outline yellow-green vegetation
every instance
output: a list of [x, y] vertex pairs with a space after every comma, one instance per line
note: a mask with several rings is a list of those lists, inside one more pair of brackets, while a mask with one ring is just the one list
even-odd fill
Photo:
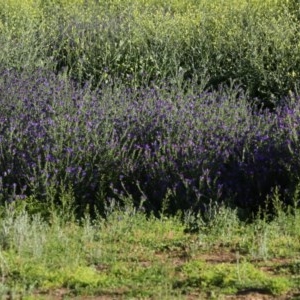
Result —
[[[210, 217], [204, 223], [202, 217], [188, 214], [172, 217], [162, 216], [158, 219], [130, 206], [121, 209], [112, 201], [111, 206], [106, 208], [106, 218], [98, 216], [93, 221], [87, 215], [79, 221], [75, 221], [72, 208], [72, 197], [67, 192], [63, 199], [68, 199], [69, 210], [63, 219], [61, 209], [50, 209], [46, 218], [38, 214], [29, 213], [33, 200], [24, 200], [22, 205], [10, 205], [2, 209], [0, 232], [0, 244], [1, 298], [11, 294], [14, 299], [47, 299], [58, 294], [65, 297], [102, 296], [108, 299], [183, 299], [190, 297], [202, 299], [221, 299], [226, 295], [234, 295], [242, 293], [251, 295], [252, 291], [270, 296], [283, 297], [299, 293], [300, 272], [299, 263], [300, 235], [299, 237], [300, 213], [298, 209], [288, 212], [280, 210], [272, 221], [268, 222], [262, 217], [249, 224], [237, 220], [237, 212], [226, 208], [211, 211]], [[191, 231], [192, 224], [199, 229], [193, 233]]]
[[73, 77], [82, 80], [94, 78], [95, 84], [116, 77], [133, 80], [137, 84], [169, 78], [181, 84], [180, 78], [189, 79], [206, 78], [209, 86], [216, 87], [230, 79], [237, 79], [252, 95], [270, 103], [296, 88], [299, 77], [299, 12], [295, 0], [270, 0], [266, 1], [250, 0], [214, 0], [210, 1], [198, 0], [191, 1], [183, 0], [164, 1], [158, 0], [112, 0], [108, 1], [80, 0], [73, 1], [51, 0], [4, 1], [0, 0], [0, 36], [2, 48], [0, 59], [0, 63], [6, 66], [19, 68], [42, 67], [59, 70], [67, 68]]

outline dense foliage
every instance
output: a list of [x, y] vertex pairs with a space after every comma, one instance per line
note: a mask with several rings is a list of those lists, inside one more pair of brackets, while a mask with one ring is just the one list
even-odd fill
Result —
[[157, 0], [116, 0], [106, 1], [84, 0], [26, 0], [21, 1], [11, 0], [0, 0], [0, 39], [1, 45], [0, 62], [6, 66], [20, 68], [45, 67], [59, 71], [67, 67], [72, 77], [82, 81], [91, 78], [96, 82], [105, 81], [110, 77], [122, 77], [133, 76], [136, 85], [153, 80], [158, 82], [168, 77], [177, 83], [179, 77], [201, 79], [204, 75], [209, 79], [207, 87], [216, 87], [221, 83], [228, 83], [229, 78], [239, 80], [243, 87], [249, 91], [253, 97], [258, 97], [271, 107], [291, 90], [298, 86], [300, 57], [299, 30], [299, 8], [296, 0], [270, 0], [266, 1], [252, 0], [228, 0], [224, 1], [186, 0], [161, 1]]
[[0, 189], [2, 203], [31, 196], [45, 203], [57, 198], [63, 188], [73, 189], [80, 214], [85, 210], [86, 205], [102, 210], [109, 199], [129, 200], [144, 209], [157, 212], [163, 209], [173, 213], [180, 209], [204, 210], [213, 202], [221, 202], [255, 212], [277, 188], [286, 204], [291, 202], [298, 185], [299, 169], [299, 103], [297, 88], [299, 76], [299, 12], [294, 1], [195, 1], [136, 1], [132, 0], [92, 1], [41, 1], [37, 0], [17, 1], [0, 1], [0, 72]]
[[274, 112], [256, 109], [250, 105], [246, 95], [242, 93], [238, 87], [210, 92], [200, 90], [199, 86], [191, 84], [188, 92], [167, 83], [162, 83], [160, 87], [146, 87], [139, 89], [131, 89], [117, 82], [93, 90], [88, 83], [82, 88], [65, 77], [39, 70], [30, 74], [6, 70], [1, 73], [0, 91], [1, 99], [1, 157], [0, 172], [4, 201], [11, 197], [15, 199], [30, 195], [46, 200], [53, 192], [54, 186], [59, 193], [59, 186], [73, 187], [80, 208], [88, 204], [101, 206], [108, 197], [124, 198], [130, 196], [137, 206], [141, 203], [148, 210], [158, 211], [167, 202], [167, 209], [174, 213], [177, 209], [203, 209], [212, 201], [221, 201], [255, 210], [277, 185], [284, 194], [294, 190], [292, 183], [296, 184], [299, 162], [298, 155], [299, 113], [300, 105], [298, 99], [290, 98]]

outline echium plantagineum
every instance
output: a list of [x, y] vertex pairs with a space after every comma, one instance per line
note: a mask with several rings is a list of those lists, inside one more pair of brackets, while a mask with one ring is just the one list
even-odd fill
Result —
[[298, 152], [299, 116], [299, 104], [289, 101], [274, 112], [256, 109], [249, 104], [249, 100], [242, 92], [223, 88], [216, 92], [198, 91], [195, 85], [190, 93], [176, 86], [162, 83], [160, 87], [129, 88], [120, 84], [106, 84], [95, 90], [88, 84], [82, 87], [62, 76], [39, 70], [31, 73], [11, 71], [2, 71], [0, 85], [0, 137], [1, 141], [0, 164], [1, 190], [8, 197], [33, 194], [40, 199], [48, 199], [51, 188], [63, 185], [72, 187], [76, 196], [77, 205], [82, 207], [87, 204], [93, 205], [112, 197], [122, 198], [123, 194], [130, 195], [137, 206], [143, 198], [145, 209], [159, 211], [167, 197], [170, 213], [180, 209], [204, 209], [212, 201], [227, 202], [251, 209], [259, 207], [275, 186], [281, 186], [282, 190], [291, 189], [299, 166]]

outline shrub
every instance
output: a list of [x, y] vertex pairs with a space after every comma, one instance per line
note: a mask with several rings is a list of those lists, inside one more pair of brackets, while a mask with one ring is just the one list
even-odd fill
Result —
[[299, 71], [299, 12], [294, 1], [259, 1], [255, 0], [215, 1], [182, 1], [176, 0], [167, 2], [154, 0], [140, 1], [132, 0], [92, 1], [64, 1], [60, 0], [46, 1], [8, 1], [0, 0], [0, 38], [1, 42], [0, 63], [7, 67], [12, 67], [22, 69], [32, 67], [44, 67], [59, 72], [67, 68], [71, 76], [81, 82], [93, 78], [95, 86], [102, 82], [108, 82], [110, 77], [127, 80], [128, 76], [133, 78], [134, 86], [140, 86], [153, 80], [158, 83], [168, 77], [178, 83], [178, 76], [188, 79], [202, 77], [204, 73], [209, 79], [207, 88], [218, 89], [219, 84], [227, 84], [232, 79], [238, 80], [252, 97], [258, 97], [266, 106], [275, 107], [281, 98], [298, 87]]
[[97, 206], [99, 210], [111, 196], [120, 200], [129, 195], [135, 205], [142, 203], [148, 211], [160, 211], [168, 201], [167, 211], [173, 213], [180, 209], [203, 209], [213, 201], [241, 207], [253, 211], [264, 205], [265, 198], [278, 185], [288, 201], [288, 192], [292, 192], [297, 180], [299, 163], [298, 154], [298, 135], [299, 101], [295, 101], [295, 97], [288, 99], [274, 112], [252, 108], [246, 95], [237, 87], [221, 88], [216, 92], [203, 91], [196, 84], [188, 92], [166, 81], [157, 87], [129, 88], [117, 82], [106, 84], [93, 91], [87, 82], [83, 87], [64, 77], [40, 69], [30, 73], [4, 69], [1, 73], [0, 88], [0, 125], [1, 130], [0, 169], [2, 201], [13, 200], [33, 195], [42, 201], [51, 201], [59, 191], [59, 186], [71, 187], [75, 195], [77, 206], [82, 213], [86, 205]]

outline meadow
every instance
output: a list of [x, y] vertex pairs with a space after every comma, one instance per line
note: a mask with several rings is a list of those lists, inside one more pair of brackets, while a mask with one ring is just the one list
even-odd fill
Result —
[[189, 0], [108, 0], [0, 0], [0, 202], [1, 206], [0, 247], [0, 293], [4, 299], [65, 299], [69, 298], [88, 299], [247, 299], [254, 297], [268, 299], [297, 299], [299, 295], [300, 232], [299, 209], [300, 179], [299, 140], [300, 105], [299, 84], [300, 80], [299, 5], [296, 0]]

